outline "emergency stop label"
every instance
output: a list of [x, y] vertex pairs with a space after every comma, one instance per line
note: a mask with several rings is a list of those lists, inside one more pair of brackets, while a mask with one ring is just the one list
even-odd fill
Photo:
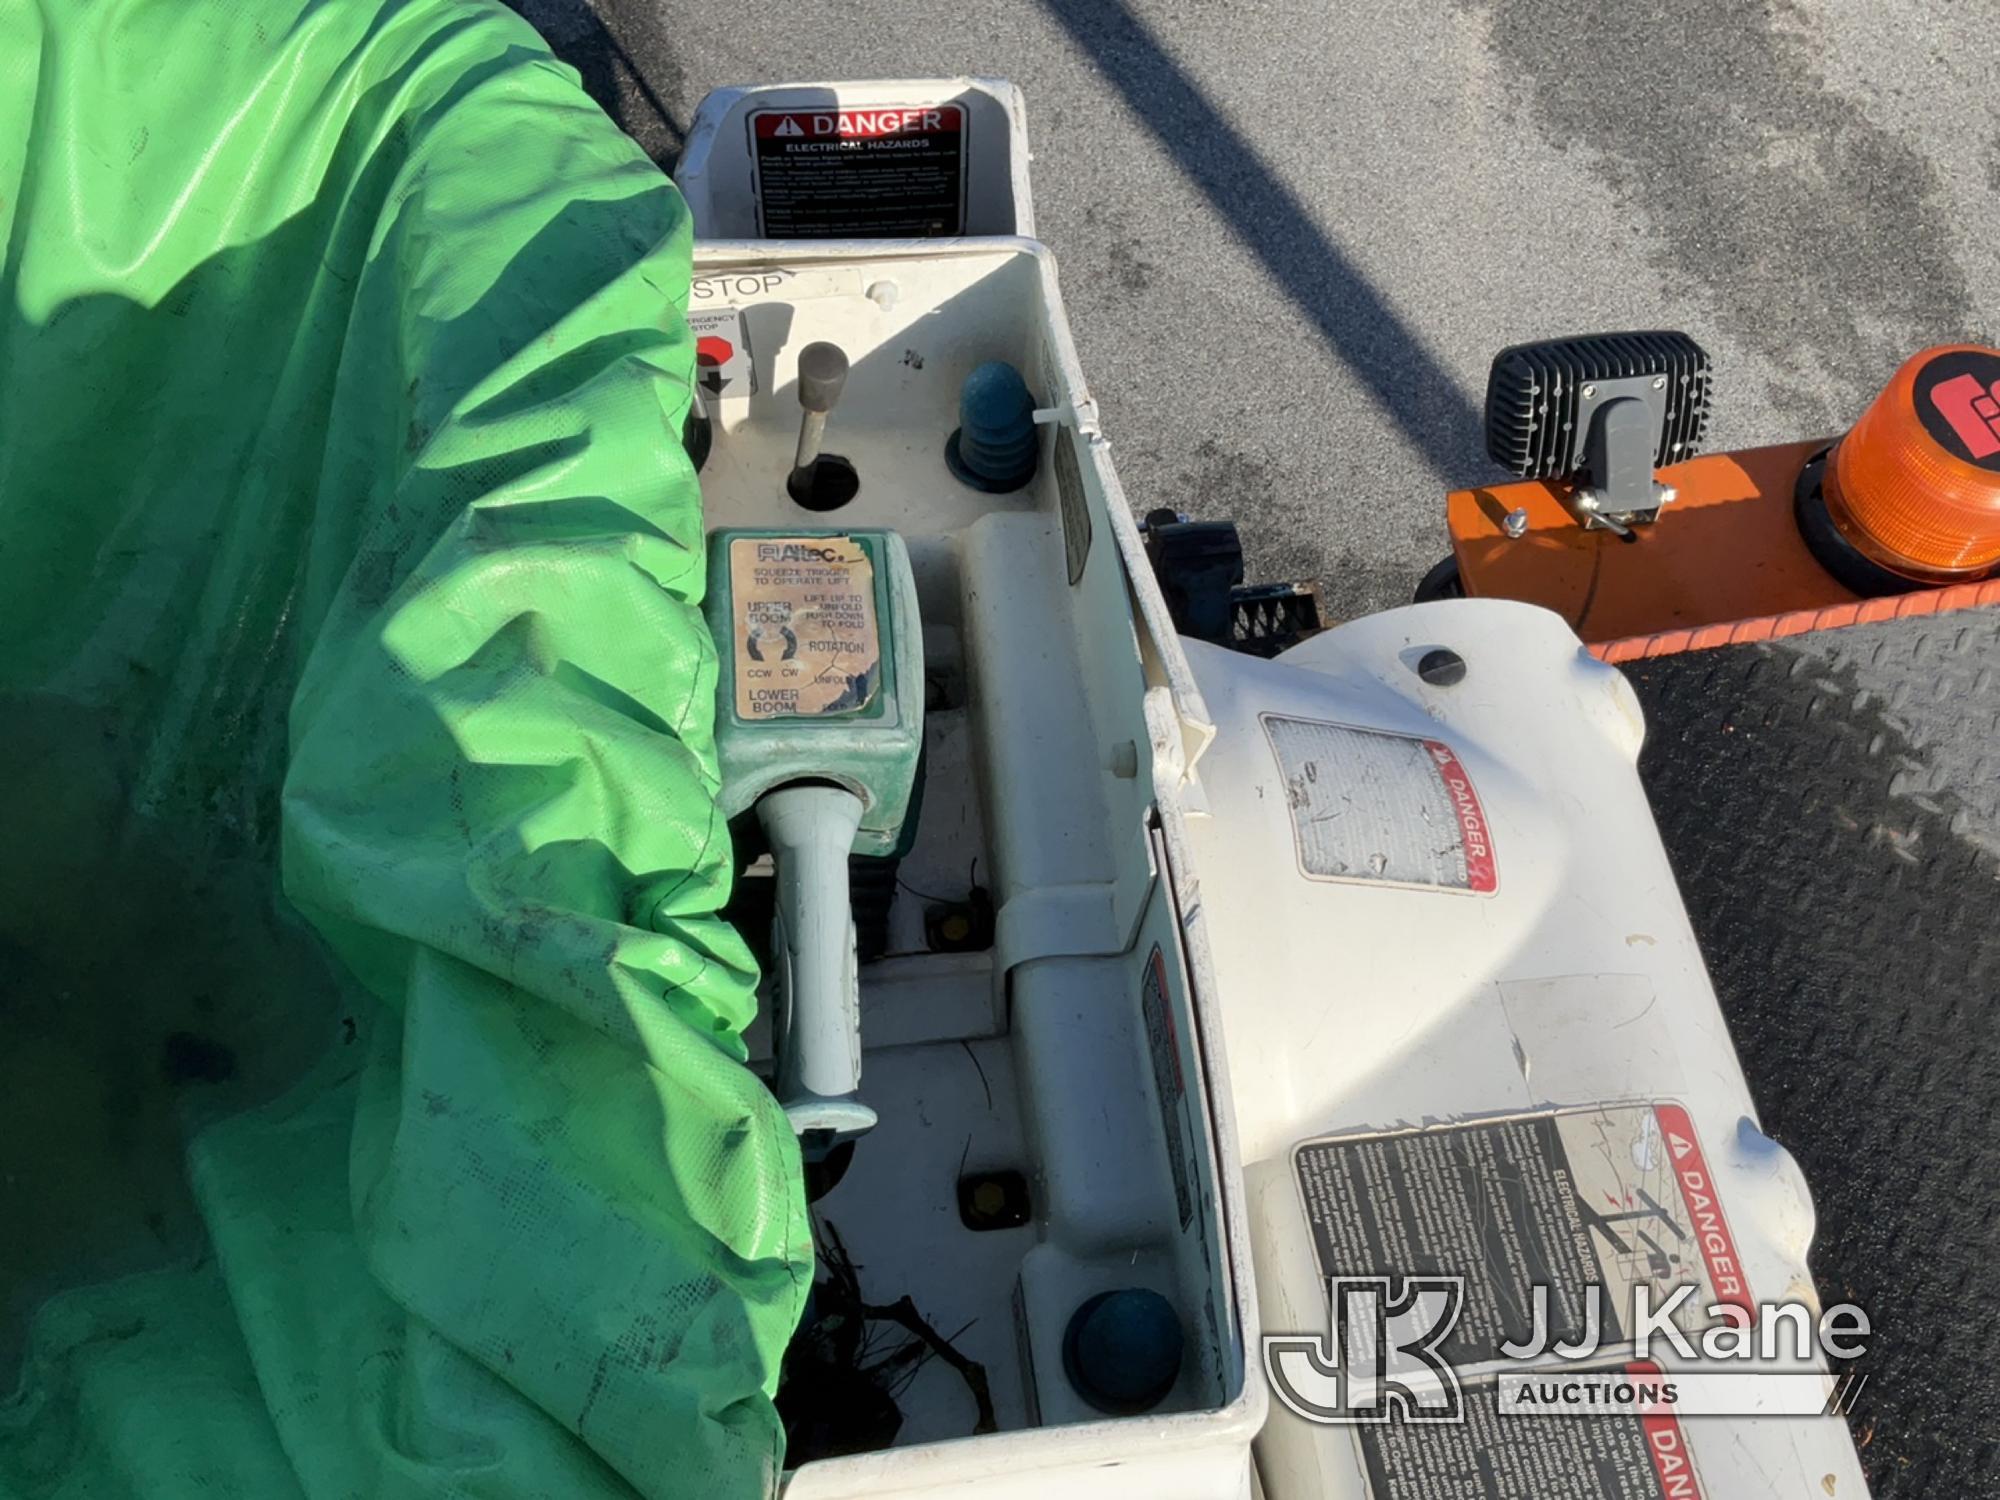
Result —
[[742, 311], [734, 307], [699, 309], [690, 307], [686, 319], [696, 341], [696, 377], [698, 386], [707, 400], [749, 396], [756, 391], [754, 368]]
[[948, 236], [965, 232], [967, 112], [962, 104], [819, 109], [779, 108], [753, 111], [749, 121], [760, 233], [773, 238]]
[[1329, 722], [1268, 715], [1262, 719], [1282, 774], [1300, 868], [1309, 878], [1369, 882], [1483, 894], [1498, 890], [1497, 862], [1486, 814], [1468, 772], [1451, 747], [1443, 741]]
[[1703, 1150], [1684, 1107], [1665, 1103], [1624, 1105], [1304, 1143], [1295, 1150], [1295, 1169], [1322, 1276], [1463, 1277], [1464, 1309], [1438, 1353], [1460, 1369], [1499, 1361], [1502, 1342], [1577, 1342], [1590, 1327], [1590, 1302], [1597, 1303], [1599, 1347], [1628, 1338], [1639, 1287], [1649, 1308], [1662, 1308], [1682, 1286], [1696, 1289], [1670, 1314], [1674, 1325], [1693, 1335], [1722, 1321], [1709, 1310], [1719, 1304], [1752, 1307], [1746, 1279]]
[[758, 537], [733, 538], [730, 552], [737, 714], [746, 719], [826, 716], [863, 710], [874, 700], [880, 677], [881, 651], [871, 559], [861, 545], [849, 537]]

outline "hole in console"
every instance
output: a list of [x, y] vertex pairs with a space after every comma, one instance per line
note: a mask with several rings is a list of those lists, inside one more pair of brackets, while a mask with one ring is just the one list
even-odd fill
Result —
[[807, 1203], [815, 1203], [835, 1189], [844, 1178], [854, 1158], [856, 1142], [851, 1139], [839, 1142], [823, 1155], [803, 1162]]
[[805, 509], [817, 512], [827, 512], [841, 508], [855, 498], [859, 488], [858, 472], [847, 458], [836, 454], [821, 454], [809, 472], [809, 480], [795, 474], [787, 481], [787, 490], [793, 501]]
[[1031, 1221], [1031, 1203], [1026, 1178], [1021, 1172], [1009, 1169], [966, 1173], [957, 1182], [957, 1205], [961, 1223], [968, 1229], [979, 1232], [1022, 1227]]
[[697, 475], [702, 472], [713, 446], [713, 429], [711, 419], [691, 406], [683, 425], [682, 442]]

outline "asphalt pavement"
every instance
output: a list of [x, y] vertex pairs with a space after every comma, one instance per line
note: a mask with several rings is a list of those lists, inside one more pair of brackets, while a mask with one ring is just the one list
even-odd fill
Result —
[[1056, 250], [1075, 334], [1132, 502], [1239, 520], [1255, 577], [1318, 579], [1339, 617], [1403, 602], [1418, 574], [1445, 551], [1441, 496], [1450, 485], [1492, 477], [1477, 428], [1487, 366], [1496, 349], [1526, 338], [1631, 327], [1683, 327], [1709, 350], [1719, 368], [1711, 447], [1786, 440], [1843, 427], [1905, 354], [1933, 341], [2000, 336], [2000, 28], [2000, 6], [1963, 0], [1487, 0], [1261, 0], [1007, 0], [976, 6], [870, 0], [518, 0], [630, 133], [667, 166], [703, 92], [737, 82], [979, 74], [1009, 77], [1027, 93], [1039, 235]]

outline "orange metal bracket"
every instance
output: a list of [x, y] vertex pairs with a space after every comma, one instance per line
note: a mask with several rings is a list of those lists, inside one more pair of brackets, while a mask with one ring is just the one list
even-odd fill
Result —
[[[1465, 592], [1470, 596], [1512, 598], [1542, 605], [1564, 616], [1595, 655], [1612, 662], [1797, 634], [1805, 631], [2000, 603], [2000, 579], [1862, 600], [1823, 571], [1800, 537], [1793, 515], [1793, 485], [1805, 461], [1828, 444], [1821, 440], [1701, 457], [1660, 471], [1678, 495], [1631, 543], [1606, 530], [1585, 531], [1564, 504], [1564, 487], [1536, 481], [1457, 491], [1447, 497], [1448, 522]], [[1529, 529], [1518, 539], [1507, 535], [1502, 522], [1516, 508], [1526, 511]]]
[[[1702, 457], [1661, 470], [1660, 477], [1678, 496], [1628, 542], [1605, 530], [1585, 530], [1564, 504], [1565, 486], [1537, 481], [1453, 492], [1447, 502], [1448, 522], [1465, 592], [1471, 596], [1515, 598], [1543, 605], [1562, 615], [1589, 645], [1855, 603], [1856, 597], [1828, 576], [1804, 545], [1793, 518], [1793, 483], [1807, 460], [1827, 444], [1823, 440]], [[1516, 539], [1506, 535], [1502, 520], [1517, 508], [1527, 512], [1528, 530]]]

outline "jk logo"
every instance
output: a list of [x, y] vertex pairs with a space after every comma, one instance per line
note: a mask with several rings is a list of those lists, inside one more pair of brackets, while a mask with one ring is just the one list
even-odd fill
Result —
[[1464, 1304], [1465, 1279], [1445, 1277], [1329, 1277], [1329, 1326], [1322, 1336], [1272, 1335], [1262, 1339], [1266, 1372], [1281, 1402], [1296, 1415], [1316, 1423], [1334, 1425], [1416, 1422], [1457, 1423], [1464, 1419], [1462, 1395], [1455, 1372], [1438, 1351], [1454, 1329]]

